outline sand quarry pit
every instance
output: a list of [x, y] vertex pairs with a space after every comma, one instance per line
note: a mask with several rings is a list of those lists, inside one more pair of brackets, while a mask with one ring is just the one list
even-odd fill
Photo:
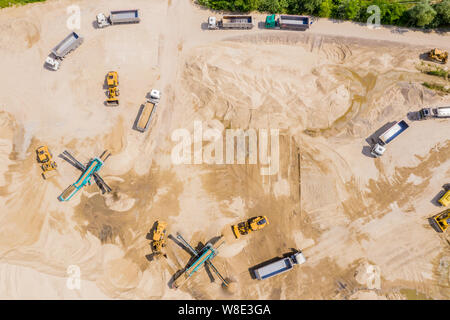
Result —
[[[407, 119], [407, 114], [426, 106], [450, 106], [450, 98], [424, 88], [420, 83], [433, 79], [416, 71], [420, 55], [430, 47], [450, 43], [450, 36], [412, 32], [397, 34], [385, 29], [373, 30], [351, 24], [320, 21], [306, 33], [256, 29], [249, 31], [210, 31], [200, 28], [210, 14], [186, 1], [128, 0], [127, 6], [141, 9], [142, 23], [97, 29], [92, 26], [97, 13], [123, 8], [122, 1], [69, 1], [80, 6], [82, 17], [79, 33], [86, 38], [83, 44], [66, 58], [56, 73], [42, 67], [50, 49], [66, 36], [66, 0], [0, 10], [0, 67], [6, 77], [0, 79], [0, 298], [237, 299], [411, 299], [418, 296], [436, 299], [449, 299], [450, 237], [434, 232], [427, 219], [442, 210], [432, 200], [450, 179], [450, 124], [448, 120], [409, 121], [411, 127], [390, 145], [384, 157], [374, 159], [368, 156], [368, 138], [386, 123]], [[192, 164], [174, 164], [171, 155], [177, 143], [171, 136], [180, 129], [195, 137], [194, 126], [218, 130], [225, 141], [226, 130], [235, 129], [258, 132], [279, 129], [279, 164], [267, 175], [261, 173], [269, 168], [263, 163], [250, 164], [248, 151], [245, 164], [196, 163], [192, 152]], [[202, 271], [177, 291], [168, 287], [174, 274], [185, 266], [191, 256], [172, 239], [180, 232], [194, 247], [223, 235], [215, 265], [233, 284], [228, 291]], [[83, 163], [107, 148], [112, 154], [100, 173], [114, 191], [104, 197], [95, 184], [86, 187], [68, 202], [59, 202], [56, 197], [81, 174], [57, 155], [67, 149]], [[292, 271], [265, 281], [252, 280], [249, 268], [290, 252], [292, 248], [301, 249], [308, 261]], [[139, 107], [152, 87], [162, 90], [163, 96], [149, 130], [143, 134], [132, 129]], [[148, 233], [156, 220], [167, 220], [169, 237], [165, 251], [167, 257], [152, 258]], [[231, 225], [257, 215], [266, 215], [271, 223], [263, 230], [234, 240]], [[43, 181], [34, 150], [43, 144], [48, 145], [58, 165], [58, 176]], [[120, 78], [120, 107], [106, 107], [103, 85], [107, 71], [117, 70]], [[81, 286], [74, 289], [68, 284], [74, 265], [80, 270]], [[207, 141], [202, 143], [203, 151], [209, 150]]]

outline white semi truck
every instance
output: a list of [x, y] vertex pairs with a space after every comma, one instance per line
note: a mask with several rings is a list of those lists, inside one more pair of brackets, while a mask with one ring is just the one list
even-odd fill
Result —
[[301, 251], [300, 251], [288, 257], [277, 260], [273, 262], [262, 267], [257, 268], [253, 270], [255, 277], [259, 280], [263, 280], [291, 270], [296, 264], [300, 265], [306, 262], [306, 259]]
[[409, 127], [409, 125], [403, 120], [399, 122], [398, 122], [392, 126], [382, 134], [378, 137], [378, 141], [373, 147], [371, 151], [371, 153], [374, 157], [378, 157], [383, 155], [386, 149], [385, 145], [392, 141], [394, 139]]
[[127, 10], [111, 11], [108, 17], [104, 13], [99, 13], [96, 18], [97, 18], [97, 25], [100, 29], [110, 25], [121, 24], [140, 23], [139, 10], [137, 9], [130, 9], [132, 10]]
[[52, 50], [49, 56], [46, 58], [45, 63], [47, 67], [55, 71], [59, 69], [61, 62], [67, 54], [74, 50], [83, 42], [83, 38], [76, 33], [72, 31], [68, 36], [55, 47]]
[[208, 17], [208, 29], [249, 29], [253, 28], [253, 21], [251, 15], [224, 15], [221, 20], [217, 20], [216, 17]]
[[450, 107], [439, 107], [437, 108], [424, 108], [419, 111], [419, 119], [422, 120], [432, 118], [449, 118], [450, 116]]

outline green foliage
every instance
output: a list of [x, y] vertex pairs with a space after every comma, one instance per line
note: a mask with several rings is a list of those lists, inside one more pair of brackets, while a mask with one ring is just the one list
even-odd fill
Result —
[[450, 0], [443, 0], [442, 2], [434, 4], [432, 7], [436, 12], [436, 16], [432, 23], [433, 27], [450, 27]]
[[35, 2], [43, 2], [46, 0], [0, 0], [0, 8], [3, 8], [15, 5], [22, 5]]
[[324, 0], [321, 4], [319, 10], [319, 16], [321, 17], [328, 18], [331, 16], [334, 6], [332, 0]]
[[425, 0], [418, 4], [417, 4], [413, 7], [407, 11], [408, 17], [408, 23], [412, 26], [424, 27], [428, 25], [432, 22], [436, 15], [436, 11], [431, 7], [427, 0]]

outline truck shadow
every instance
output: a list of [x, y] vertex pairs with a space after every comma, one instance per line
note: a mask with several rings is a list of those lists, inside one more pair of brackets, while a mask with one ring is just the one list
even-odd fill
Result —
[[413, 121], [419, 121], [420, 119], [420, 113], [418, 112], [408, 112], [407, 115], [408, 120]]
[[95, 29], [100, 29], [98, 26], [98, 24], [96, 20], [93, 20], [92, 23], [92, 27]]
[[392, 121], [385, 124], [368, 137], [364, 140], [370, 145], [368, 146], [363, 146], [362, 151], [361, 153], [366, 156], [371, 158], [375, 158], [372, 154], [371, 156], [371, 151], [372, 147], [376, 144], [380, 135], [396, 123], [396, 121]]
[[208, 27], [208, 23], [207, 22], [203, 22], [202, 24], [201, 22], [201, 30], [209, 30]]
[[145, 106], [144, 104], [141, 104], [138, 112], [133, 124], [132, 129], [137, 131], [139, 132], [143, 132], [137, 128], [137, 125]]
[[254, 271], [259, 268], [263, 267], [281, 259], [281, 258], [285, 258], [289, 257], [294, 254], [301, 251], [297, 250], [299, 249], [291, 248], [291, 251], [283, 254], [280, 258], [279, 256], [273, 258], [269, 260], [267, 260], [257, 265], [248, 268], [248, 270], [252, 279], [256, 280], [255, 272]]

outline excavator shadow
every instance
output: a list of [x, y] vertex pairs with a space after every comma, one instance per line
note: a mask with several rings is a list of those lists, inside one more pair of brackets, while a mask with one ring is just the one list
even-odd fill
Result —
[[437, 225], [436, 221], [434, 219], [435, 216], [428, 218], [428, 222], [431, 227], [438, 233], [443, 233], [443, 232]]

